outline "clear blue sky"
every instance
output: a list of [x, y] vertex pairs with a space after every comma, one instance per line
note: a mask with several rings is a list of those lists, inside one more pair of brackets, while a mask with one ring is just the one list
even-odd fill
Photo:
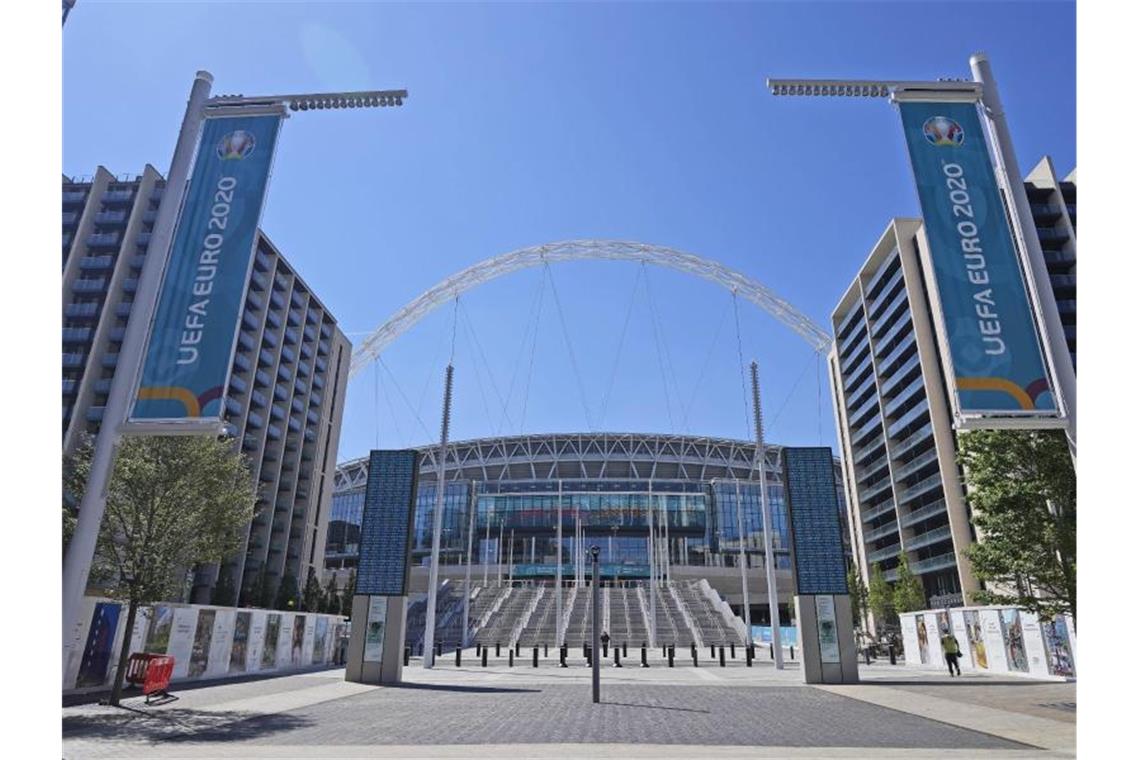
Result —
[[[521, 247], [573, 238], [621, 238], [666, 245], [718, 260], [765, 283], [822, 325], [890, 217], [918, 215], [897, 113], [885, 101], [773, 98], [762, 87], [765, 76], [926, 79], [969, 76], [969, 53], [985, 49], [995, 66], [1023, 171], [1049, 153], [1062, 175], [1075, 165], [1075, 5], [1063, 2], [530, 5], [393, 5], [377, 3], [121, 3], [80, 0], [64, 31], [64, 171], [90, 175], [99, 163], [116, 173], [138, 172], [148, 161], [165, 173], [194, 71], [204, 67], [215, 75], [215, 95], [404, 87], [411, 93], [403, 109], [300, 114], [285, 124], [262, 227], [358, 343], [395, 310], [449, 274], [484, 258]], [[713, 285], [654, 267], [647, 271], [652, 308], [635, 264], [585, 262], [551, 267], [576, 360], [571, 362], [549, 283], [545, 289], [527, 395], [535, 296], [543, 282], [541, 270], [522, 271], [472, 292], [461, 301], [455, 359], [457, 380], [454, 439], [515, 432], [581, 431], [587, 428], [575, 363], [594, 429], [747, 437], [730, 296]], [[425, 443], [438, 436], [439, 399], [453, 318], [449, 307], [423, 321], [384, 353], [394, 377], [368, 369], [350, 383], [339, 460], [361, 456], [378, 440], [383, 447]], [[809, 347], [774, 319], [741, 302], [743, 357], [760, 361], [771, 441], [835, 446], [834, 417], [822, 366], [822, 404], [817, 396], [817, 366]], [[616, 380], [601, 418], [616, 358]], [[620, 354], [618, 337], [631, 314]]]

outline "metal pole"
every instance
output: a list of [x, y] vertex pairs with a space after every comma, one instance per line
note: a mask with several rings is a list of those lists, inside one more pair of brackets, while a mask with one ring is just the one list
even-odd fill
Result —
[[593, 545], [590, 550], [592, 561], [592, 643], [591, 651], [592, 681], [593, 702], [597, 704], [600, 700], [600, 662], [601, 658], [600, 639], [600, 628], [599, 617], [601, 613], [600, 602], [600, 593], [599, 546]]
[[772, 542], [770, 528], [768, 496], [766, 478], [766, 461], [764, 440], [762, 411], [759, 386], [757, 362], [753, 361], [751, 365], [753, 408], [757, 442], [757, 459], [760, 483], [761, 499], [761, 513], [765, 548], [764, 555], [768, 603], [772, 632], [772, 637], [775, 665], [776, 669], [783, 669], [782, 643], [780, 635], [779, 614]]
[[488, 572], [490, 561], [490, 556], [489, 552], [490, 544], [490, 511], [489, 509], [486, 517], [485, 536], [485, 542], [481, 554], [481, 561], [483, 565], [483, 584], [484, 592], [488, 585]]
[[556, 589], [556, 645], [561, 644], [562, 616], [562, 554], [563, 550], [562, 543], [562, 479], [558, 480], [558, 493], [556, 539], [557, 546]]
[[513, 585], [513, 565], [514, 534], [515, 532], [513, 528], [510, 532], [508, 563], [507, 571], [508, 575], [508, 586]]
[[470, 585], [471, 581], [471, 556], [473, 544], [473, 539], [475, 508], [474, 498], [470, 495], [468, 496], [469, 516], [468, 535], [464, 590], [462, 647], [466, 647], [469, 643], [470, 625], [469, 610], [471, 591]]
[[432, 544], [424, 638], [423, 667], [428, 670], [433, 667], [435, 658], [434, 635], [441, 538], [446, 483], [445, 478], [445, 468], [450, 420], [454, 367], [449, 363], [446, 369], [441, 428], [441, 439], [437, 463], [436, 496], [433, 517]]
[[62, 578], [62, 651], [63, 673], [67, 672], [68, 646], [80, 623], [80, 612], [106, 504], [106, 492], [121, 434], [120, 428], [129, 416], [135, 381], [144, 357], [146, 335], [153, 318], [163, 273], [169, 257], [175, 223], [183, 201], [203, 115], [203, 107], [209, 97], [213, 78], [208, 71], [197, 71], [191, 89], [152, 234], [149, 256], [145, 257], [132, 314], [125, 331], [117, 370], [112, 377], [100, 433], [96, 439], [89, 475], [79, 509], [75, 529], [64, 559]]
[[656, 647], [656, 553], [654, 538], [655, 526], [655, 510], [652, 491], [652, 479], [649, 483], [649, 560], [650, 574], [649, 591], [650, 595], [649, 606], [650, 614], [649, 629], [650, 647]]
[[745, 548], [745, 538], [740, 484], [737, 478], [735, 484], [739, 543], [739, 551], [738, 555], [742, 584], [742, 598], [743, 616], [746, 632], [745, 645], [750, 644], [751, 634], [750, 603], [747, 573], [747, 564]]
[[981, 84], [983, 109], [992, 128], [999, 178], [1004, 181], [1009, 198], [1015, 236], [1019, 240], [1030, 298], [1037, 312], [1046, 349], [1045, 354], [1060, 390], [1060, 405], [1067, 418], [1067, 435], [1072, 458], [1076, 460], [1077, 399], [1075, 371], [1065, 337], [1049, 275], [1040, 245], [1005, 115], [988, 57], [984, 52], [978, 52], [971, 56], [970, 63], [974, 81]]
[[503, 579], [503, 550], [502, 546], [504, 534], [503, 528], [504, 523], [501, 517], [500, 520], [500, 529], [497, 547], [498, 579], [498, 586], [501, 587]]

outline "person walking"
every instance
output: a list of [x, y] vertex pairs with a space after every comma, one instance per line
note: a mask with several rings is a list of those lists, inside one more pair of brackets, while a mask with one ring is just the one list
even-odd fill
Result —
[[961, 675], [960, 667], [958, 663], [961, 654], [957, 640], [949, 630], [944, 628], [941, 637], [941, 647], [951, 676], [957, 675]]

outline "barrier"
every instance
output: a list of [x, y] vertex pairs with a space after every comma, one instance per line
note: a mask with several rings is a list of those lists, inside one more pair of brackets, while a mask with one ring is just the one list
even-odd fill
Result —
[[668, 649], [668, 655], [667, 653], [668, 661], [668, 667], [674, 667], [674, 662], [675, 646], [669, 646]]
[[643, 644], [641, 648], [641, 668], [648, 668], [649, 666], [647, 659], [647, 647]]
[[725, 650], [723, 644], [719, 649], [719, 663], [721, 667], [725, 667], [726, 664], [725, 659]]
[[539, 651], [537, 646], [534, 646], [533, 649], [532, 663], [532, 667], [536, 668], [538, 667], [539, 655], [538, 653]]
[[167, 692], [173, 672], [175, 662], [173, 657], [159, 655], [150, 657], [146, 665], [145, 672], [145, 678], [142, 689], [148, 704], [152, 695], [157, 694], [167, 697], [171, 696]]
[[125, 681], [132, 686], [139, 687], [144, 683], [148, 664], [151, 659], [159, 655], [145, 653], [136, 653], [130, 655], [124, 677]]

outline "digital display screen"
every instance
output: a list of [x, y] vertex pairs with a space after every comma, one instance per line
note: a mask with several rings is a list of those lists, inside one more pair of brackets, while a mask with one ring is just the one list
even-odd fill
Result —
[[375, 450], [370, 453], [369, 467], [360, 532], [360, 548], [355, 594], [406, 596], [410, 572], [409, 560], [419, 460], [418, 452], [411, 450]]
[[848, 594], [845, 560], [831, 449], [824, 447], [784, 447], [783, 452], [786, 498], [793, 541], [793, 552], [797, 594], [805, 595], [826, 594]]

